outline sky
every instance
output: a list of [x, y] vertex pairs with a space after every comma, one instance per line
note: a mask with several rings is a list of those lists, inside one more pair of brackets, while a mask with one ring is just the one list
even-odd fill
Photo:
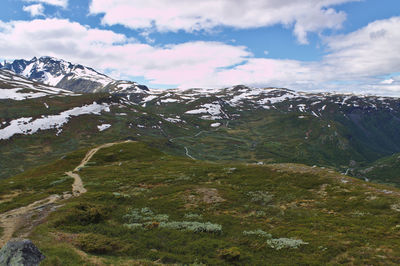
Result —
[[400, 0], [188, 0], [0, 0], [0, 60], [26, 59], [43, 56], [51, 56], [91, 67], [114, 78], [136, 81], [154, 88], [221, 88], [241, 84], [257, 87], [282, 87], [304, 91], [332, 91], [400, 96]]

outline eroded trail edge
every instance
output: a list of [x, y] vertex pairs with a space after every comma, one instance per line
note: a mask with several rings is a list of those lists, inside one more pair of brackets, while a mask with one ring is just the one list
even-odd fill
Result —
[[[40, 223], [40, 221], [32, 221], [32, 216], [40, 217], [42, 221], [50, 212], [56, 209], [56, 203], [61, 200], [70, 198], [71, 196], [70, 192], [66, 192], [62, 195], [52, 195], [46, 198], [34, 202], [26, 206], [11, 210], [4, 213], [0, 214], [0, 225], [3, 229], [3, 233], [0, 237], [0, 248], [8, 242], [13, 236], [15, 232], [22, 228], [27, 228], [32, 229], [35, 223]], [[105, 148], [115, 145], [130, 142], [132, 141], [124, 141], [122, 142], [117, 142], [104, 144], [88, 151], [87, 153], [78, 166], [74, 170], [64, 173], [74, 179], [74, 183], [72, 185], [72, 194], [75, 198], [88, 191], [84, 187], [82, 179], [77, 172], [86, 165], [99, 150]], [[30, 232], [28, 232], [23, 235], [27, 235]]]

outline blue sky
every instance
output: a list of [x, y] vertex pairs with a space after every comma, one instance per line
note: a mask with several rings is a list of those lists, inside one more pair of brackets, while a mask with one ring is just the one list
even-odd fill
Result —
[[300, 90], [329, 91], [342, 91], [391, 95], [400, 95], [400, 1], [396, 0], [250, 0], [246, 1], [232, 0], [206, 0], [200, 1], [170, 0], [3, 0], [0, 12], [0, 58], [10, 60], [18, 58], [28, 59], [34, 56], [50, 55], [93, 67], [114, 77], [130, 79], [155, 87], [163, 88], [178, 87], [223, 87], [238, 84], [246, 84], [251, 86], [284, 87]]

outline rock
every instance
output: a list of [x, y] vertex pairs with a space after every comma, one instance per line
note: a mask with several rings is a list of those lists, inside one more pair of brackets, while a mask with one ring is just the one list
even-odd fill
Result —
[[34, 266], [39, 265], [40, 262], [46, 258], [31, 241], [26, 239], [12, 239], [5, 245], [1, 248], [0, 253], [0, 266]]

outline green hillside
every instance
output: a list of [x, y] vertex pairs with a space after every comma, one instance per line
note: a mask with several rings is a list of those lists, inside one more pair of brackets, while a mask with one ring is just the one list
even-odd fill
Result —
[[356, 169], [354, 171], [354, 175], [362, 178], [366, 178], [372, 181], [388, 184], [389, 185], [400, 186], [400, 154], [397, 153], [391, 156], [385, 157], [374, 162], [362, 168]]
[[319, 265], [324, 264], [400, 264], [400, 203], [398, 190], [344, 176], [332, 170], [296, 164], [272, 164], [264, 165], [229, 163], [215, 163], [168, 155], [143, 143], [131, 142], [119, 144], [98, 150], [85, 166], [75, 173], [80, 175], [87, 192], [77, 197], [71, 197], [71, 185], [73, 180], [64, 173], [74, 169], [86, 155], [86, 149], [75, 152], [48, 165], [34, 169], [0, 182], [0, 219], [11, 219], [6, 214], [14, 209], [55, 194], [62, 195], [55, 202], [33, 210], [28, 219], [21, 219], [20, 227], [15, 228], [15, 235], [26, 234], [43, 252], [47, 258], [41, 265], [86, 265], [180, 264], [292, 265], [297, 264]]

